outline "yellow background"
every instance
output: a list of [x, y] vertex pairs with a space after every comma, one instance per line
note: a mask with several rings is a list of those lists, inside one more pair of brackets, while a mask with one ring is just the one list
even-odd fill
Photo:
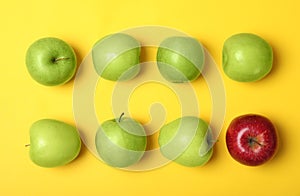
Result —
[[[176, 1], [165, 0], [133, 1], [62, 0], [30, 0], [22, 1], [13, 0], [2, 2], [0, 8], [0, 22], [1, 66], [0, 85], [1, 89], [0, 104], [1, 137], [0, 148], [0, 195], [171, 195], [300, 195], [299, 179], [300, 175], [300, 164], [299, 97], [300, 71], [299, 60], [300, 44], [299, 13], [300, 6], [299, 1], [293, 0], [278, 1], [270, 0], [259, 0], [243, 1], [233, 0], [219, 1], [215, 0], [199, 1], [194, 0]], [[78, 65], [89, 52], [93, 44], [102, 36], [128, 28], [145, 25], [161, 25], [181, 30], [197, 38], [209, 51], [218, 65], [221, 72], [226, 90], [226, 115], [223, 129], [217, 142], [212, 160], [204, 167], [188, 168], [172, 163], [164, 167], [149, 172], [129, 172], [112, 168], [98, 161], [84, 146], [77, 160], [63, 167], [48, 169], [38, 167], [31, 162], [28, 155], [29, 148], [23, 146], [29, 142], [29, 127], [35, 121], [41, 118], [54, 118], [74, 124], [72, 105], [73, 80], [65, 85], [57, 87], [44, 87], [33, 81], [27, 72], [24, 61], [25, 53], [29, 45], [37, 39], [46, 36], [59, 37], [72, 45], [78, 54]], [[231, 158], [226, 148], [225, 139], [226, 127], [235, 116], [247, 113], [258, 113], [269, 117], [278, 129], [281, 145], [277, 155], [273, 160], [262, 166], [253, 168], [241, 165]], [[258, 34], [267, 40], [274, 48], [274, 68], [266, 78], [258, 82], [245, 84], [232, 81], [225, 76], [221, 68], [221, 51], [224, 40], [231, 35], [240, 32], [250, 32]], [[138, 90], [130, 103], [132, 115], [142, 121], [148, 121], [147, 101], [138, 99], [142, 93], [151, 93], [155, 87], [149, 84]], [[175, 96], [158, 86], [160, 94], [153, 99], [166, 103], [168, 121], [177, 117], [169, 103], [177, 104]], [[112, 118], [108, 106], [101, 115], [106, 118]], [[209, 107], [203, 106], [203, 118], [209, 117]], [[164, 96], [170, 96], [170, 102], [164, 100]], [[210, 104], [209, 96], [205, 95], [207, 101], [206, 105]], [[200, 84], [203, 79], [199, 79], [194, 85]]]

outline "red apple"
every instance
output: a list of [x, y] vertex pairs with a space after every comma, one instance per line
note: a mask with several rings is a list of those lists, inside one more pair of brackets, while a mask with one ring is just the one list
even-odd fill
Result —
[[266, 162], [272, 158], [276, 153], [278, 146], [278, 137], [277, 132], [274, 126], [271, 121], [267, 118], [263, 116], [255, 114], [247, 114], [235, 118], [230, 124], [227, 130], [226, 137], [226, 144], [229, 152], [232, 157], [237, 161], [245, 165], [252, 166], [257, 166], [262, 164]]

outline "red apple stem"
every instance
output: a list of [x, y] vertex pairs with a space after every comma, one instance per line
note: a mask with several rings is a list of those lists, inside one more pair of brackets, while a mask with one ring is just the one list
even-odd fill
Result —
[[252, 138], [250, 138], [249, 141], [251, 143], [255, 143], [259, 145], [259, 146], [263, 146], [263, 144], [259, 143], [256, 139]]
[[120, 124], [121, 120], [121, 119], [124, 115], [124, 111], [120, 116], [118, 121]]

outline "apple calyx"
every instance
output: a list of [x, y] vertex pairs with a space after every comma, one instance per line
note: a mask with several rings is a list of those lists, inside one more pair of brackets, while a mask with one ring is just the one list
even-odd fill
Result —
[[118, 120], [119, 124], [121, 121], [121, 120], [125, 113], [123, 112], [122, 112]]

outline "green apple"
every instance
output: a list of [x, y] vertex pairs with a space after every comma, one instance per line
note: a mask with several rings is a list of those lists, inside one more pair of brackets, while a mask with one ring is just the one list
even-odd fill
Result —
[[30, 129], [30, 157], [33, 162], [38, 165], [42, 167], [55, 167], [64, 165], [70, 162], [75, 159], [78, 155], [80, 151], [81, 147], [81, 142], [79, 134], [76, 128], [70, 125], [60, 121], [52, 119], [42, 119], [33, 123]]
[[64, 41], [60, 39], [51, 37], [46, 37], [38, 40], [31, 44], [26, 53], [26, 63], [27, 69], [32, 78], [39, 83], [48, 86], [53, 86], [65, 84], [67, 82], [74, 76], [76, 69], [76, 56], [74, 51], [72, 47]]
[[171, 82], [178, 83], [187, 82], [192, 81], [198, 78], [203, 68], [204, 64], [204, 49], [201, 43], [200, 43], [195, 39], [190, 37], [178, 36], [173, 36], [175, 37], [170, 37], [162, 41], [158, 49], [157, 54], [157, 64], [160, 72], [165, 79]]
[[267, 75], [271, 71], [272, 67], [273, 59], [273, 54], [271, 46], [262, 38], [257, 35], [249, 33], [240, 33], [232, 36], [227, 39], [224, 43], [222, 53], [222, 63], [223, 69], [226, 75], [230, 78], [236, 81], [243, 82], [248, 82], [257, 81], [261, 79]]
[[94, 67], [98, 75], [108, 80], [114, 81], [121, 80], [129, 80], [135, 77], [139, 73], [140, 69], [140, 58], [141, 48], [140, 44], [136, 39], [129, 35], [121, 33], [114, 34], [108, 35], [96, 42], [92, 49], [92, 56]]
[[210, 159], [213, 153], [213, 149], [211, 144], [212, 140], [212, 132], [210, 128], [206, 122], [199, 118], [191, 116], [186, 116], [175, 120], [163, 126], [160, 131], [158, 140], [160, 148], [161, 153], [167, 158], [181, 165], [190, 167], [201, 166], [207, 163]]
[[98, 130], [96, 134], [95, 141], [97, 151], [102, 160], [111, 166], [120, 168], [129, 166], [134, 164], [138, 162], [142, 157], [145, 151], [146, 147], [147, 140], [145, 131], [142, 125], [134, 119], [126, 117], [122, 117], [123, 114], [117, 119], [108, 120], [102, 123]]

